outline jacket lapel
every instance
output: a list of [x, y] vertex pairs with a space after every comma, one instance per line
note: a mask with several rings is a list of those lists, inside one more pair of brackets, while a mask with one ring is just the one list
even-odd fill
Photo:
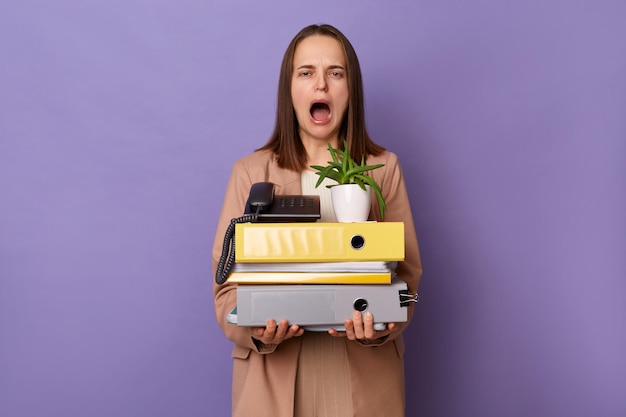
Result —
[[301, 173], [276, 167], [269, 172], [269, 181], [275, 184], [275, 193], [278, 195], [301, 195]]

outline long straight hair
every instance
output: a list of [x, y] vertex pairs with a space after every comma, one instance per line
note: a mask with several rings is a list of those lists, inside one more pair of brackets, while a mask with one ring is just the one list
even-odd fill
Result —
[[342, 46], [346, 60], [346, 68], [349, 98], [348, 107], [341, 124], [339, 134], [339, 147], [343, 149], [343, 141], [347, 140], [352, 158], [358, 162], [370, 155], [378, 155], [386, 149], [375, 143], [370, 137], [366, 129], [362, 77], [359, 62], [355, 51], [348, 39], [337, 29], [330, 25], [311, 25], [304, 28], [292, 39], [284, 55], [280, 72], [278, 90], [276, 120], [274, 130], [268, 141], [260, 150], [271, 150], [276, 156], [279, 167], [297, 171], [301, 171], [307, 167], [307, 154], [299, 134], [299, 126], [293, 105], [291, 94], [291, 84], [293, 73], [293, 61], [296, 49], [300, 41], [314, 35], [328, 36], [338, 41]]

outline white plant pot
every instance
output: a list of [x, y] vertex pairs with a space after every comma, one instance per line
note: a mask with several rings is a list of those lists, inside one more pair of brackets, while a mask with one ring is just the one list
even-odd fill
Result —
[[359, 185], [355, 184], [343, 184], [331, 187], [331, 199], [334, 211], [338, 222], [363, 222], [368, 220], [371, 206], [371, 187], [366, 184], [366, 190], [361, 189]]

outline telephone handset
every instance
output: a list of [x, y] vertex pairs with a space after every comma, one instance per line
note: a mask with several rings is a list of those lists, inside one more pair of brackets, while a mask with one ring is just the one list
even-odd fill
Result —
[[257, 218], [252, 221], [261, 222], [314, 222], [320, 219], [320, 201], [319, 196], [313, 195], [308, 196], [292, 195], [280, 195], [276, 196], [274, 193], [274, 184], [267, 182], [261, 182], [252, 185], [245, 209], [244, 214], [256, 214]]
[[303, 196], [293, 195], [284, 195], [274, 196], [274, 184], [266, 182], [252, 184], [244, 212], [244, 216], [232, 219], [226, 231], [220, 259], [218, 263], [215, 279], [217, 284], [225, 283], [235, 262], [235, 227], [236, 223], [257, 222], [314, 222], [320, 219], [320, 200], [318, 195]]
[[246, 206], [245, 212], [248, 213], [250, 209], [258, 207], [262, 209], [272, 204], [274, 197], [274, 184], [269, 182], [261, 182], [252, 184]]

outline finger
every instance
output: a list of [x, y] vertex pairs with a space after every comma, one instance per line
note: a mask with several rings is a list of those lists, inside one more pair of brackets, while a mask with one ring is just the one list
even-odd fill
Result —
[[264, 332], [262, 341], [267, 344], [271, 343], [274, 338], [276, 332], [276, 328], [277, 326], [276, 321], [273, 319], [269, 319], [266, 324], [266, 327]]
[[345, 337], [347, 336], [346, 332], [340, 332], [335, 329], [332, 328], [328, 330], [328, 332], [331, 336], [338, 337]]
[[346, 337], [350, 340], [355, 340], [356, 336], [354, 330], [354, 324], [352, 320], [348, 319], [344, 321], [345, 333]]
[[363, 321], [362, 313], [356, 310], [353, 313], [354, 330], [355, 336], [357, 339], [361, 339], [365, 338], [364, 326]]
[[393, 323], [388, 323], [387, 328], [388, 331], [391, 332], [395, 331], [396, 329], [396, 324], [392, 322]]
[[289, 327], [288, 321], [283, 319], [284, 320], [281, 320], [279, 324], [273, 339], [273, 343], [279, 343], [283, 341], [288, 331]]
[[364, 323], [364, 335], [366, 339], [374, 339], [376, 334], [376, 330], [374, 328], [374, 321], [373, 316], [371, 312], [367, 312], [366, 314], [365, 312]]
[[265, 330], [265, 328], [261, 327], [257, 327], [259, 328], [251, 328], [252, 336], [258, 339], [263, 337]]
[[285, 339], [289, 339], [289, 338], [301, 336], [304, 332], [304, 329], [300, 328], [299, 326], [294, 324], [289, 327], [287, 333], [285, 337]]

